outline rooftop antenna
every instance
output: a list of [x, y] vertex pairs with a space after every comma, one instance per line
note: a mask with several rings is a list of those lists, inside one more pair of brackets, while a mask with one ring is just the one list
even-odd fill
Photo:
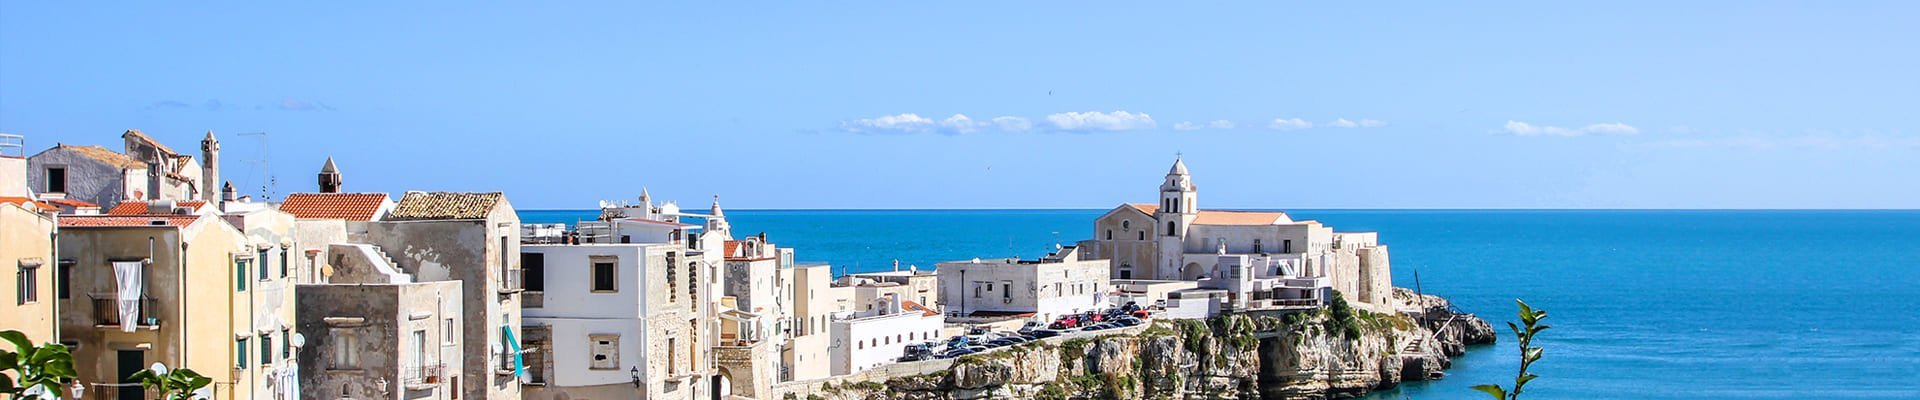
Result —
[[245, 163], [256, 164], [260, 175], [260, 197], [262, 201], [267, 201], [273, 198], [276, 193], [277, 181], [271, 174], [268, 152], [268, 140], [269, 134], [265, 132], [238, 133], [237, 136], [258, 136], [260, 149], [256, 159], [237, 160]]

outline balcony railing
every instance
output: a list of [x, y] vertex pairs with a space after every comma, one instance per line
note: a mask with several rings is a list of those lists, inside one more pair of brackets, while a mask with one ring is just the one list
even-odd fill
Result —
[[402, 372], [404, 382], [409, 385], [418, 385], [435, 384], [441, 382], [444, 378], [446, 371], [445, 364], [430, 364], [432, 365], [405, 367]]
[[81, 396], [87, 399], [126, 400], [157, 400], [162, 398], [156, 391], [146, 389], [136, 384], [92, 384], [87, 386]]
[[[104, 327], [120, 327], [122, 323], [120, 311], [121, 306], [117, 297], [96, 295], [92, 297], [93, 311], [93, 318], [97, 326]], [[159, 325], [157, 314], [158, 309], [155, 299], [148, 297], [142, 297], [137, 303], [137, 318], [134, 322], [138, 327], [147, 328], [153, 328]]]
[[516, 293], [524, 290], [524, 281], [525, 269], [510, 269], [503, 273], [502, 286], [499, 291], [501, 294]]

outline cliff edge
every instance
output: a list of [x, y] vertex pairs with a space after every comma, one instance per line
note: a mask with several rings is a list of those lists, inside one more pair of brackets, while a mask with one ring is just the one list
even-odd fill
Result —
[[946, 369], [927, 374], [823, 387], [821, 391], [787, 397], [798, 399], [1027, 399], [1320, 399], [1353, 397], [1395, 386], [1404, 381], [1438, 379], [1453, 357], [1463, 354], [1469, 345], [1493, 343], [1496, 334], [1485, 320], [1453, 309], [1443, 297], [1418, 295], [1396, 287], [1394, 298], [1402, 303], [1400, 314], [1378, 314], [1348, 307], [1342, 302], [1315, 310], [1227, 315], [1206, 320], [1163, 320], [1130, 332], [1032, 343], [957, 359]]

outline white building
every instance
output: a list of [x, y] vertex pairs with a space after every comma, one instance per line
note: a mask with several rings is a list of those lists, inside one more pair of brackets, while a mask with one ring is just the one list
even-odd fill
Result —
[[835, 316], [831, 324], [832, 335], [831, 358], [833, 375], [843, 375], [855, 373], [896, 361], [905, 354], [905, 347], [909, 344], [938, 340], [945, 319], [939, 312], [910, 301], [904, 301], [890, 294], [875, 300], [868, 311], [843, 312]]
[[[522, 264], [528, 271], [529, 290], [537, 288], [543, 292], [540, 304], [524, 307], [525, 345], [536, 350], [527, 357], [530, 383], [528, 397], [616, 398], [697, 399], [695, 381], [707, 374], [705, 366], [695, 363], [706, 348], [694, 338], [703, 323], [697, 295], [678, 267], [685, 256], [680, 245], [668, 243], [639, 244], [522, 244]], [[635, 375], [643, 384], [635, 387]]]
[[1338, 233], [1314, 220], [1294, 220], [1284, 212], [1203, 210], [1197, 205], [1197, 188], [1184, 162], [1177, 159], [1159, 187], [1159, 204], [1124, 204], [1095, 219], [1095, 239], [1082, 241], [1080, 246], [1094, 257], [1108, 260], [1115, 279], [1198, 280], [1199, 287], [1227, 290], [1227, 309], [1258, 309], [1317, 306], [1325, 303], [1335, 289], [1355, 306], [1379, 310], [1388, 306], [1391, 289], [1387, 250], [1374, 233]]
[[978, 259], [967, 261], [943, 262], [938, 264], [940, 305], [951, 319], [983, 322], [1001, 319], [1024, 318], [1051, 320], [1061, 315], [1101, 309], [1108, 306], [1107, 294], [1110, 289], [1108, 261], [1100, 259], [1082, 259], [1082, 254], [1075, 247], [1065, 247], [1060, 251], [1038, 260], [1000, 259]]

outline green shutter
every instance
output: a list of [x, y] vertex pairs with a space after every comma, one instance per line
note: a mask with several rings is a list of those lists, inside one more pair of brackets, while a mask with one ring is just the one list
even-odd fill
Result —
[[510, 327], [502, 325], [503, 337], [506, 342], [507, 347], [512, 352], [514, 364], [514, 372], [516, 376], [525, 376], [526, 372], [521, 348]]

